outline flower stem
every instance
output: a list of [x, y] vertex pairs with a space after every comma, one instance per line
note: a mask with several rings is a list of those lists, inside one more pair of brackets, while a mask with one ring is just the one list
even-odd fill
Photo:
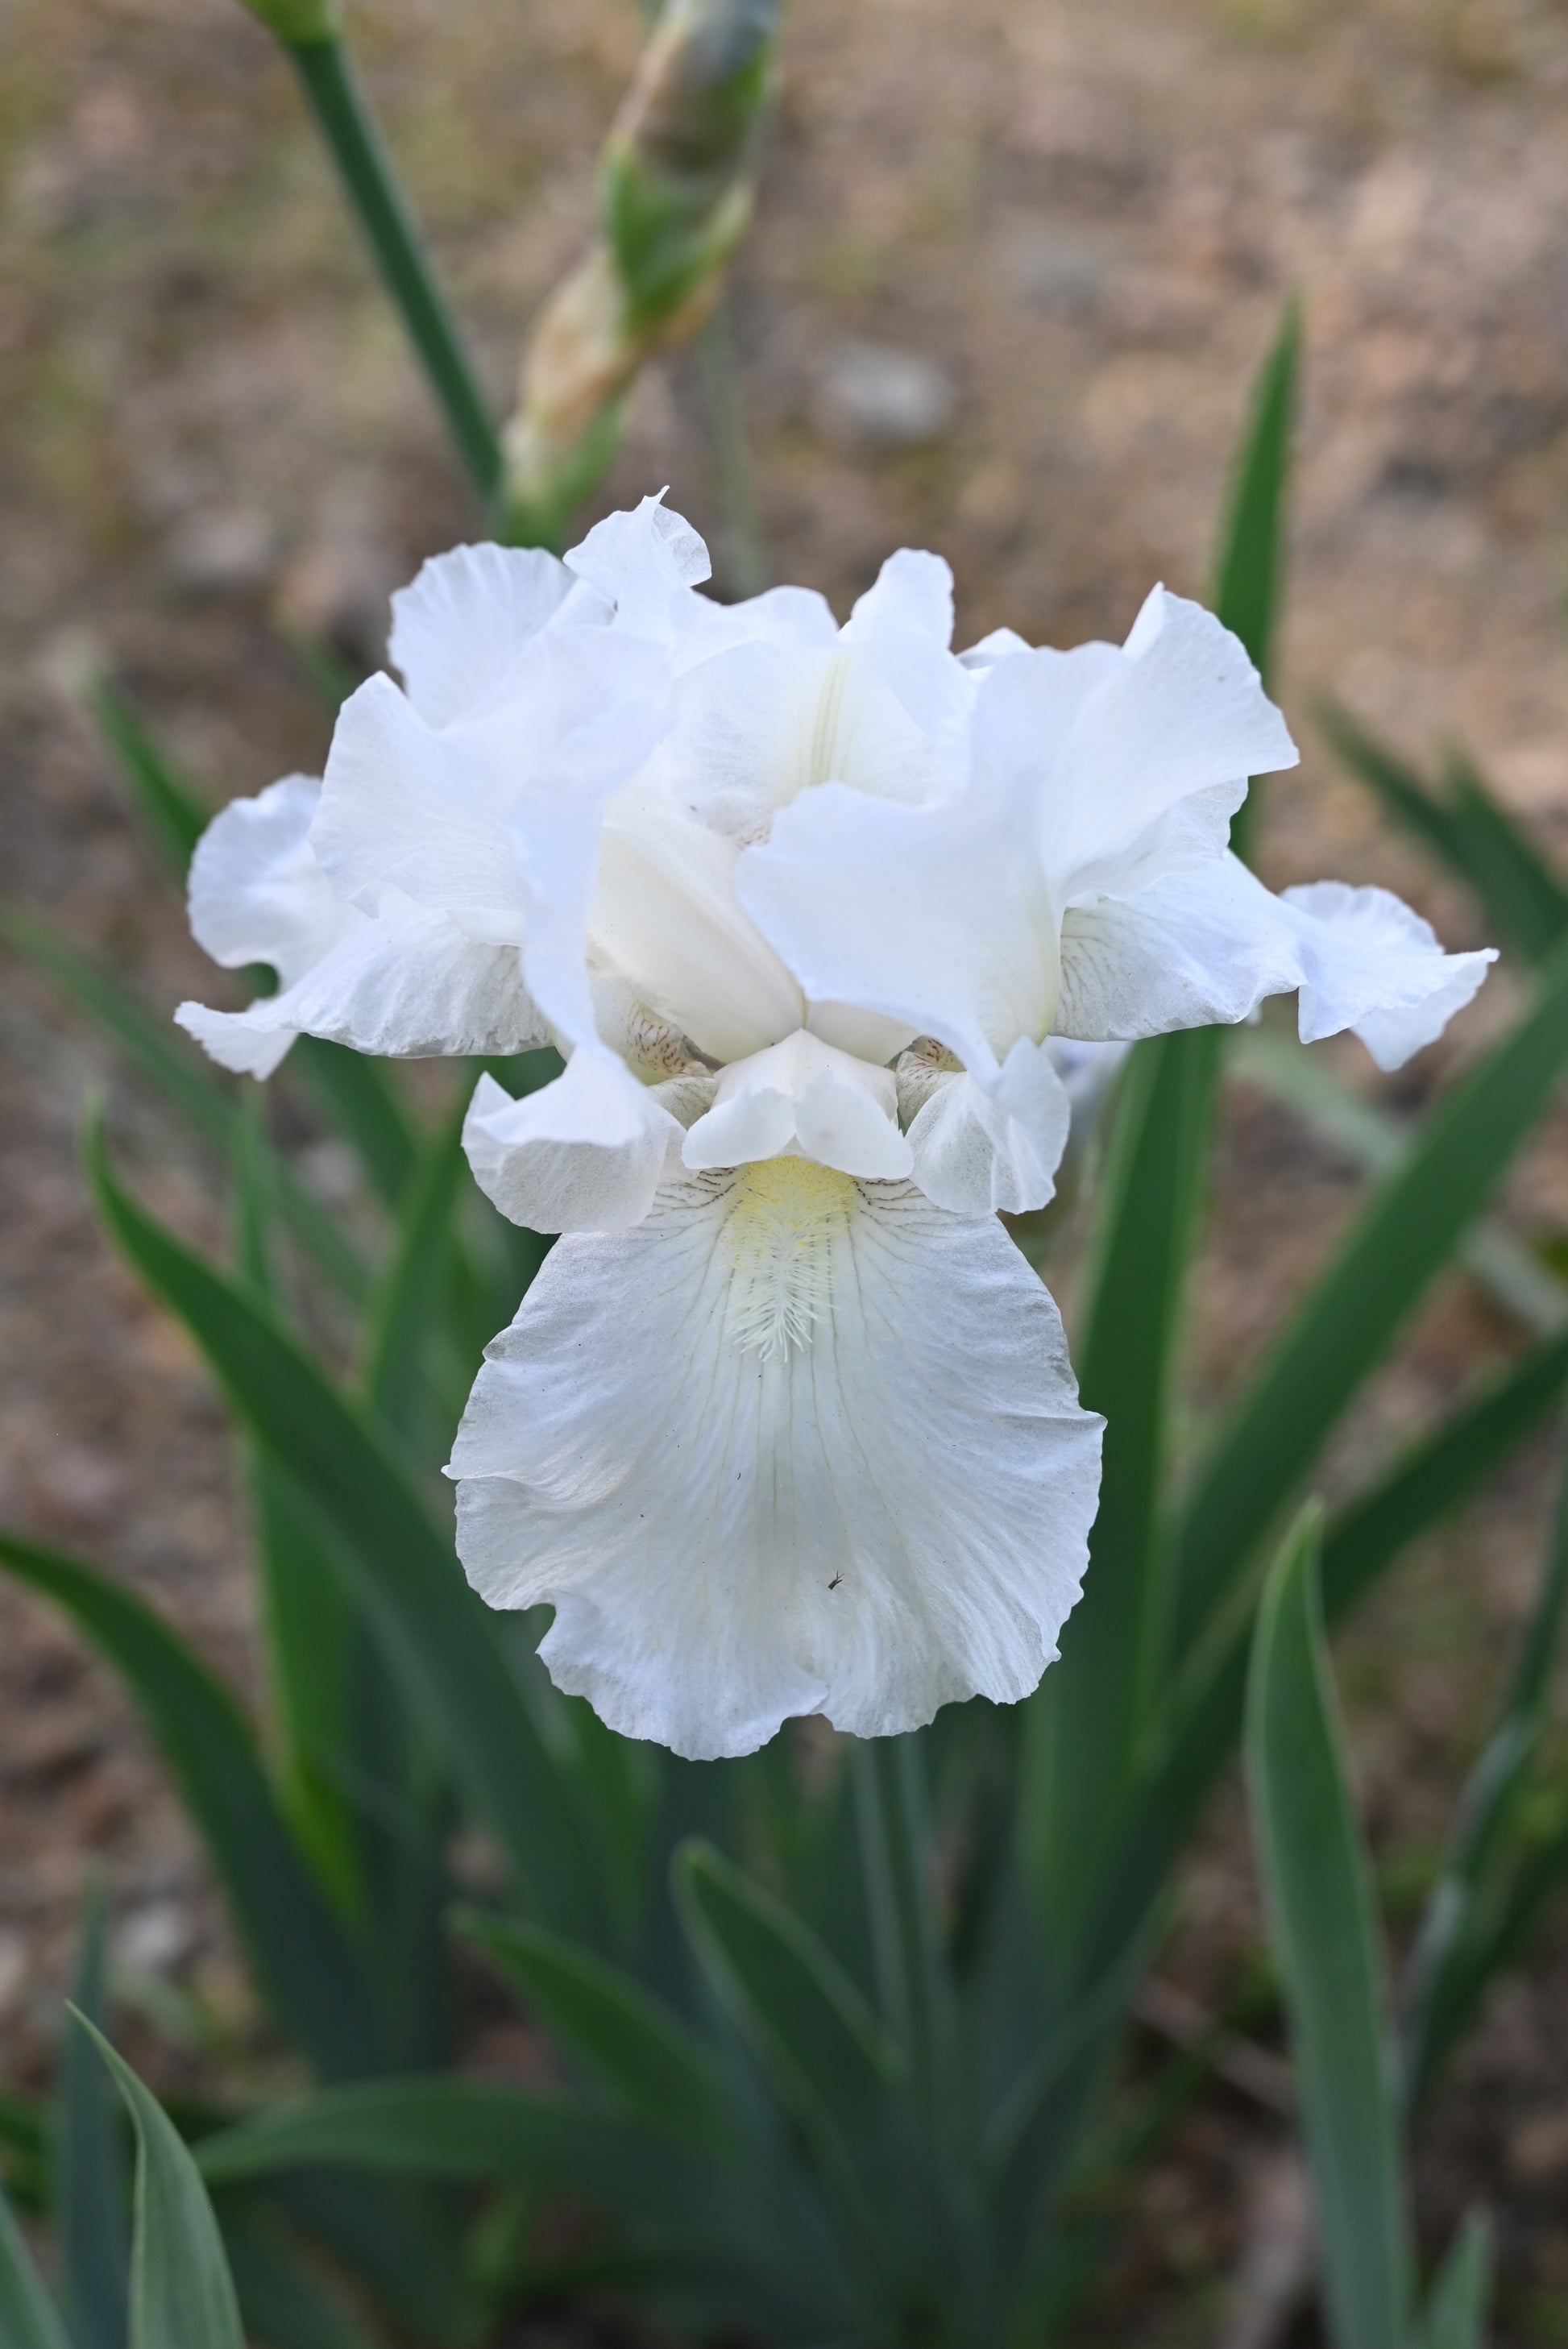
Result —
[[493, 502], [501, 477], [501, 455], [497, 431], [453, 313], [435, 274], [346, 44], [336, 37], [283, 42], [295, 67], [387, 288], [400, 316], [449, 426], [456, 448], [486, 508]]
[[722, 300], [698, 342], [698, 351], [710, 445], [725, 521], [733, 585], [743, 599], [761, 593], [771, 583], [745, 426], [732, 328], [727, 303]]

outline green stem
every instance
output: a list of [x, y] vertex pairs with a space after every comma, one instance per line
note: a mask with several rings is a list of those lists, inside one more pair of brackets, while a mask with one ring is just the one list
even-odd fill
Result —
[[349, 54], [340, 39], [285, 43], [381, 274], [445, 416], [458, 451], [487, 508], [498, 492], [502, 467], [500, 440], [453, 314], [437, 280]]
[[710, 442], [726, 525], [733, 584], [744, 599], [760, 593], [771, 583], [745, 429], [732, 333], [727, 306], [721, 302], [701, 337], [698, 351]]

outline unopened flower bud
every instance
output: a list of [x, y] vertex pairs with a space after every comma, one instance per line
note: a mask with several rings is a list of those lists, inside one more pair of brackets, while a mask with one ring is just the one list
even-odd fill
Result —
[[508, 499], [513, 536], [552, 542], [608, 464], [618, 443], [625, 398], [647, 359], [699, 331], [718, 300], [725, 266], [748, 224], [753, 197], [746, 167], [769, 88], [779, 0], [672, 0], [646, 50], [601, 159], [602, 228], [596, 243], [545, 305], [525, 356], [518, 409], [506, 434]]
[[341, 0], [242, 0], [242, 4], [289, 47], [300, 47], [338, 40], [344, 30]]

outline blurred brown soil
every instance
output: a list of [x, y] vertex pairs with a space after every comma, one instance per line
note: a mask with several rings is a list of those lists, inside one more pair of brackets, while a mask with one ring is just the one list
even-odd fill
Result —
[[[954, 560], [965, 638], [1006, 621], [1038, 641], [1122, 634], [1153, 579], [1201, 593], [1229, 448], [1287, 291], [1305, 295], [1308, 369], [1283, 695], [1305, 750], [1302, 769], [1268, 789], [1268, 875], [1387, 880], [1470, 944], [1474, 915], [1377, 820], [1321, 746], [1310, 707], [1326, 685], [1414, 752], [1460, 736], [1568, 866], [1568, 662], [1561, 613], [1568, 523], [1568, 21], [1545, 0], [791, 0], [782, 96], [732, 314], [773, 566], [848, 602], [894, 543], [933, 544]], [[367, 667], [379, 659], [389, 589], [477, 523], [276, 57], [230, 0], [10, 0], [0, 101], [0, 713], [5, 895], [44, 911], [159, 1010], [212, 983], [123, 812], [73, 698], [85, 667], [108, 665], [219, 798], [321, 760], [326, 725], [281, 632], [309, 627]], [[219, 1237], [209, 1174], [43, 984], [10, 959], [0, 1005], [0, 1517], [104, 1560], [243, 1679], [253, 1631], [223, 1420], [194, 1361], [106, 1250], [83, 1204], [74, 1139], [86, 1094], [107, 1084], [135, 1175], [161, 1209], [207, 1240]], [[55, 1617], [0, 1585], [0, 2078], [40, 2081], [88, 1872], [112, 1887], [121, 1961], [164, 2012], [182, 1990], [237, 2018], [244, 1994], [193, 1847], [124, 1702]], [[632, 0], [387, 0], [364, 21], [365, 65], [500, 398], [528, 314], [585, 234], [593, 152], [638, 40]], [[1552, 1464], [1544, 1442], [1400, 1576], [1342, 1648], [1366, 1798], [1392, 1899], [1429, 1865], [1528, 1590]], [[1507, 2341], [1568, 2341], [1568, 1924], [1561, 1919], [1496, 2005], [1429, 2130], [1421, 2186], [1430, 2242], [1478, 2196], [1500, 2213]], [[1358, 1195], [1354, 1172], [1281, 1112], [1238, 1090], [1231, 1104], [1191, 1355], [1194, 1430], [1235, 1391]], [[1208, 2340], [1223, 2321], [1253, 2172], [1277, 2126], [1227, 2088], [1204, 2098], [1147, 2185], [1104, 2325], [1121, 2339]], [[1502, 1313], [1455, 1279], [1337, 1444], [1330, 1484], [1363, 1472], [1519, 1343]], [[693, 364], [677, 360], [647, 383], [605, 504], [668, 482], [732, 576]], [[1172, 1969], [1197, 1996], [1219, 1996], [1254, 1930], [1243, 1825], [1232, 1799], [1193, 1862]], [[1509, 1210], [1524, 1231], [1568, 1225], [1561, 1122], [1511, 1185]], [[1383, 1092], [1411, 1109], [1507, 1015], [1501, 978], [1445, 1043]]]

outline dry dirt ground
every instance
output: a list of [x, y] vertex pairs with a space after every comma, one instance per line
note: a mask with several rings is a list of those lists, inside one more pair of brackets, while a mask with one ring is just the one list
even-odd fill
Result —
[[[734, 326], [773, 566], [848, 601], [901, 541], [951, 555], [967, 636], [1006, 621], [1039, 641], [1123, 633], [1151, 580], [1201, 591], [1228, 448], [1287, 290], [1305, 295], [1308, 367], [1284, 690], [1305, 757], [1271, 792], [1263, 860], [1276, 882], [1330, 872], [1400, 885], [1464, 944], [1473, 916], [1383, 829], [1315, 735], [1310, 698], [1325, 683], [1416, 752], [1460, 734], [1568, 865], [1568, 19], [1540, 0], [792, 0], [758, 228], [737, 274]], [[162, 1010], [203, 977], [71, 700], [85, 663], [106, 663], [219, 797], [320, 761], [325, 721], [280, 632], [307, 626], [373, 666], [393, 585], [477, 523], [268, 41], [230, 0], [7, 0], [0, 73], [0, 756], [5, 895], [43, 911]], [[0, 1002], [0, 1516], [105, 1560], [242, 1677], [252, 1636], [231, 1456], [205, 1379], [107, 1252], [83, 1204], [74, 1143], [84, 1096], [112, 1063], [34, 977], [8, 959]], [[637, 44], [633, 0], [389, 0], [359, 10], [366, 69], [500, 398], [531, 310], [585, 234], [593, 151]], [[243, 1996], [193, 1849], [123, 1702], [54, 1618], [0, 1588], [0, 2071], [41, 2078], [85, 1877], [108, 1876], [122, 1965], [166, 2019], [184, 1989], [222, 2012]], [[1552, 1466], [1545, 1443], [1404, 1576], [1345, 1649], [1367, 1806], [1393, 1888], [1431, 1853], [1524, 1597]], [[1501, 2213], [1506, 2338], [1568, 2342], [1568, 1927], [1563, 1920], [1502, 1996], [1429, 2134], [1422, 2215], [1433, 2240], [1474, 2193]], [[1191, 1365], [1198, 1417], [1233, 1391], [1357, 1195], [1352, 1171], [1276, 1110], [1238, 1090], [1231, 1108]], [[1213, 2338], [1274, 2123], [1227, 2090], [1190, 2120], [1149, 2186], [1103, 2325], [1120, 2338]], [[1375, 1459], [1518, 1342], [1504, 1317], [1458, 1281], [1434, 1305], [1341, 1446], [1336, 1475]], [[659, 486], [726, 547], [693, 367], [678, 362], [648, 381], [606, 503]], [[1244, 1838], [1233, 1809], [1193, 1867], [1179, 1964], [1197, 1993], [1215, 1988], [1253, 1930]], [[140, 1181], [194, 1233], [216, 1233], [205, 1175], [118, 1076], [116, 1111]], [[1526, 1231], [1568, 1221], [1561, 1128], [1513, 1183], [1509, 1209]], [[1507, 1009], [1503, 981], [1395, 1092], [1413, 1107]]]

